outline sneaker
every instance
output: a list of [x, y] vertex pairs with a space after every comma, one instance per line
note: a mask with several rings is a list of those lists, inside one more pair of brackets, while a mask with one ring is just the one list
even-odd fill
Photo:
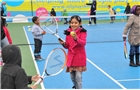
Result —
[[36, 57], [35, 56], [35, 60], [45, 60], [40, 56]]
[[41, 60], [45, 60], [41, 58], [35, 58], [35, 60], [40, 61]]
[[88, 26], [92, 25], [93, 24], [88, 24]]

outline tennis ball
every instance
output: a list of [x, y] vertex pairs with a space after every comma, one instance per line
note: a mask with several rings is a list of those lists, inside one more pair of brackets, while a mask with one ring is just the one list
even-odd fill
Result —
[[28, 26], [28, 31], [32, 30], [31, 29], [31, 28], [32, 27]]
[[71, 31], [70, 34], [71, 36], [75, 36], [76, 35], [75, 31]]

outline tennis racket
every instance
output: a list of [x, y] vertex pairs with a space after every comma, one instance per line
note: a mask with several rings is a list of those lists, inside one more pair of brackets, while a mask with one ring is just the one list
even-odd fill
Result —
[[36, 85], [42, 82], [43, 79], [50, 76], [54, 76], [57, 75], [62, 72], [66, 64], [66, 59], [67, 61], [66, 56], [66, 52], [61, 48], [56, 48], [52, 50], [49, 54], [46, 60], [44, 67], [44, 71], [41, 77], [43, 77], [39, 79], [34, 85]]
[[59, 39], [58, 40], [62, 41], [61, 40], [65, 41], [61, 38], [60, 37], [58, 33], [58, 24], [56, 18], [52, 16], [51, 18], [46, 18], [44, 22], [44, 20], [40, 20], [40, 22], [41, 28], [47, 32], [47, 34], [50, 34], [55, 36]]
[[124, 56], [126, 60], [128, 56], [128, 55], [126, 43], [126, 41], [124, 41]]

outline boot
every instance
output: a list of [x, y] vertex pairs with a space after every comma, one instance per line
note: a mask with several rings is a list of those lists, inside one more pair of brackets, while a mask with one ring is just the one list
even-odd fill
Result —
[[75, 85], [74, 87], [73, 85], [72, 89], [76, 89]]
[[139, 58], [139, 54], [136, 54], [135, 57], [136, 61], [136, 65], [139, 66], [140, 66]]
[[129, 66], [136, 67], [138, 66], [135, 64], [134, 63], [134, 55], [130, 55], [130, 62]]

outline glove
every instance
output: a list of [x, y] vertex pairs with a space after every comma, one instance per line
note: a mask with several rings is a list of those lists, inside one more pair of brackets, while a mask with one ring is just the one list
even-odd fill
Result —
[[126, 37], [123, 37], [123, 41], [126, 41]]

